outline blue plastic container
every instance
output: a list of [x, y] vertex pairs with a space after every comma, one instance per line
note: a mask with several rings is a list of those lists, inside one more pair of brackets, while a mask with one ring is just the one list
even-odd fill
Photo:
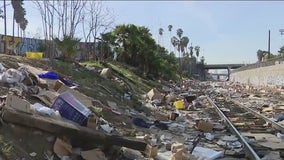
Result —
[[52, 108], [55, 110], [58, 110], [61, 116], [67, 119], [77, 123], [81, 125], [86, 125], [86, 124], [89, 114], [91, 114], [91, 111], [72, 95], [70, 92], [67, 91], [59, 95], [53, 103], [51, 107]]

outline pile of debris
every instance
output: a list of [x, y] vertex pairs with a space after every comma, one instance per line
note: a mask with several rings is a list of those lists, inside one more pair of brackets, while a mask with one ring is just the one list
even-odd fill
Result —
[[[145, 142], [134, 139], [111, 135], [114, 128], [111, 124], [100, 116], [98, 109], [106, 108], [115, 113], [120, 114], [117, 110], [106, 105], [101, 104], [100, 108], [94, 105], [94, 102], [99, 102], [85, 95], [75, 89], [79, 86], [60, 76], [56, 73], [51, 71], [45, 71], [28, 65], [18, 64], [20, 67], [17, 69], [12, 68], [6, 69], [4, 65], [0, 64], [0, 79], [1, 85], [10, 89], [7, 95], [1, 97], [1, 117], [5, 122], [22, 125], [27, 127], [39, 129], [56, 135], [57, 137], [50, 141], [54, 144], [53, 151], [60, 159], [74, 159], [73, 155], [87, 160], [90, 159], [106, 159], [106, 155], [102, 152], [100, 148], [96, 148], [85, 150], [86, 146], [85, 145], [91, 144], [91, 146], [95, 146], [99, 144], [103, 146], [108, 145], [114, 145], [123, 146], [139, 150], [143, 150], [147, 147]], [[78, 141], [85, 142], [84, 146], [72, 147], [72, 141]], [[32, 157], [36, 156], [38, 154], [33, 152]], [[54, 155], [50, 155], [50, 157], [54, 157]]]

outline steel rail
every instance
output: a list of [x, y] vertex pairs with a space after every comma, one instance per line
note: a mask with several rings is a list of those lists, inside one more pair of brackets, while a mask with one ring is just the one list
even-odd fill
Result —
[[247, 153], [247, 156], [251, 159], [256, 160], [260, 160], [260, 158], [257, 154], [252, 148], [246, 141], [244, 138], [238, 131], [230, 121], [223, 113], [219, 108], [213, 101], [209, 96], [206, 96], [209, 101], [214, 107], [217, 111], [219, 115], [227, 124], [227, 125], [232, 133], [236, 135], [237, 135], [237, 136], [243, 145], [246, 153]]
[[275, 129], [280, 130], [283, 134], [284, 132], [284, 127], [265, 116], [257, 112], [250, 108], [245, 106], [239, 102], [237, 102], [237, 101], [230, 98], [227, 99], [230, 101], [231, 101], [237, 105], [238, 105], [244, 109], [252, 113], [259, 118], [261, 118], [265, 120], [267, 122], [271, 123], [271, 124]]

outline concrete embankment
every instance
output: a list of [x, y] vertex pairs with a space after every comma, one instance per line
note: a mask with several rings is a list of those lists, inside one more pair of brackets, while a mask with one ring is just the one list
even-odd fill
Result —
[[231, 81], [236, 82], [244, 83], [246, 84], [250, 84], [258, 86], [283, 86], [284, 84], [284, 64], [275, 64], [275, 65], [257, 68], [240, 71], [238, 71], [231, 73]]

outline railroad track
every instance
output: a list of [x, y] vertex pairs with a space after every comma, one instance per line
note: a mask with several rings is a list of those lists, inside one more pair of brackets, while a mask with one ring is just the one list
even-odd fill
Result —
[[268, 137], [273, 137], [277, 140], [282, 141], [275, 135], [279, 132], [284, 133], [284, 128], [280, 125], [269, 118], [268, 118], [252, 109], [243, 105], [237, 101], [230, 98], [226, 97], [221, 94], [212, 93], [206, 97], [208, 101], [217, 112], [220, 117], [216, 116], [216, 112], [210, 111], [210, 117], [214, 117], [212, 120], [216, 122], [221, 117], [222, 122], [233, 135], [237, 136], [238, 140], [242, 145], [242, 152], [244, 152], [246, 158], [258, 160], [262, 158], [265, 155], [269, 154], [269, 152], [279, 152], [279, 157], [284, 151], [284, 144], [283, 147], [281, 145], [276, 148], [272, 149], [270, 147], [264, 146], [255, 141], [255, 139], [253, 143], [254, 135], [262, 134]]

